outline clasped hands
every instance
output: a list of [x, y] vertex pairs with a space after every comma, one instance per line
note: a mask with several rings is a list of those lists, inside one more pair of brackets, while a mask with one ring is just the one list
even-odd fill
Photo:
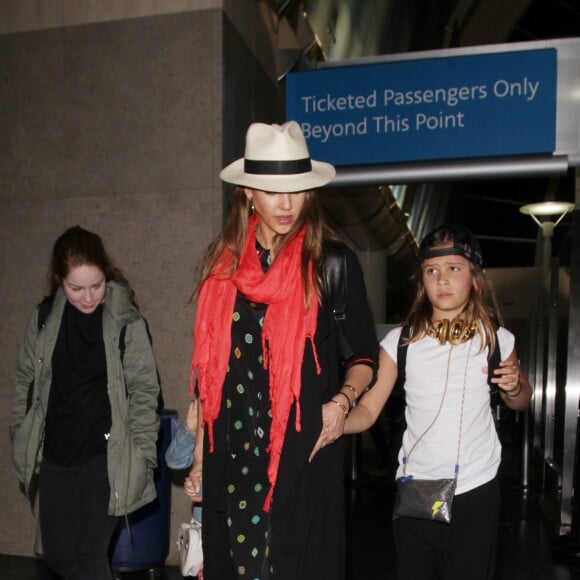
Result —
[[340, 406], [336, 404], [332, 400], [322, 405], [322, 429], [318, 439], [309, 457], [310, 462], [319, 450], [335, 441], [343, 434], [346, 417]]

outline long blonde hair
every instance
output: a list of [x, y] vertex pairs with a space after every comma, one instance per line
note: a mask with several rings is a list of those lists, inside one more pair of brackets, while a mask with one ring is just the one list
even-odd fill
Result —
[[[286, 242], [304, 225], [305, 229], [305, 235], [301, 260], [301, 275], [305, 290], [305, 304], [308, 305], [313, 295], [320, 301], [322, 297], [323, 282], [322, 277], [323, 243], [325, 238], [337, 239], [335, 235], [325, 222], [319, 202], [315, 191], [308, 191], [298, 219], [291, 230], [287, 234], [274, 236], [272, 253], [274, 257], [279, 254]], [[249, 218], [252, 212], [251, 203], [245, 194], [243, 187], [237, 186], [234, 192], [225, 226], [217, 237], [210, 245], [202, 261], [199, 278], [189, 302], [194, 302], [197, 298], [204, 281], [212, 274], [224, 250], [229, 250], [234, 258], [229, 272], [223, 274], [230, 275], [237, 270], [247, 234]], [[310, 260], [313, 265], [314, 276], [312, 281], [308, 273]]]
[[[461, 316], [467, 326], [476, 324], [481, 338], [482, 350], [488, 346], [491, 352], [495, 347], [496, 336], [495, 331], [504, 324], [501, 315], [491, 283], [482, 269], [469, 260], [470, 271], [472, 278], [471, 290], [468, 302]], [[408, 314], [403, 324], [411, 328], [409, 343], [415, 342], [430, 332], [432, 322], [433, 307], [427, 295], [423, 281], [422, 263], [418, 265], [415, 275], [416, 292]], [[454, 237], [452, 231], [442, 228], [433, 238], [428, 246], [430, 249], [444, 247], [453, 244]]]

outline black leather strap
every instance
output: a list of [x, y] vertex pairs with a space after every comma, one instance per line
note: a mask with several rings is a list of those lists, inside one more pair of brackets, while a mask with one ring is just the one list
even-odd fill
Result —
[[338, 332], [338, 345], [342, 356], [344, 360], [350, 359], [354, 354], [342, 327], [342, 323], [346, 318], [346, 313], [348, 293], [348, 273], [346, 255], [340, 248], [338, 243], [335, 243], [331, 240], [326, 240], [324, 244], [324, 251], [323, 274], [327, 299], [335, 321]]

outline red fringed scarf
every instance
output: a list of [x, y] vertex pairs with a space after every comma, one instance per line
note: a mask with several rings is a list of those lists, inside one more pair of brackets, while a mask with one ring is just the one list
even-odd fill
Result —
[[[299, 399], [301, 384], [301, 372], [306, 339], [312, 342], [318, 374], [320, 372], [313, 341], [316, 328], [318, 303], [314, 294], [307, 310], [304, 305], [305, 288], [300, 273], [302, 248], [305, 232], [304, 227], [286, 243], [267, 272], [263, 272], [255, 246], [258, 217], [254, 215], [250, 219], [248, 233], [237, 270], [231, 277], [223, 277], [234, 258], [226, 248], [218, 260], [213, 272], [203, 284], [199, 294], [194, 329], [194, 352], [192, 362], [192, 379], [197, 369], [199, 397], [202, 405], [204, 422], [209, 436], [210, 452], [214, 449], [213, 424], [218, 415], [221, 405], [222, 390], [231, 350], [231, 324], [237, 289], [250, 300], [267, 306], [262, 332], [262, 342], [264, 365], [269, 371], [269, 389], [272, 412], [272, 422], [270, 432], [268, 478], [271, 485], [264, 506], [265, 511], [269, 511], [277, 474], [291, 406], [296, 401], [296, 430], [301, 431]], [[312, 263], [308, 274], [312, 277]]]

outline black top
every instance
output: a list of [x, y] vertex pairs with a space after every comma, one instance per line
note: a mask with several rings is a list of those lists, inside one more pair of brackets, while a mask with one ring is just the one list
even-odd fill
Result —
[[[261, 330], [267, 306], [250, 301], [238, 291], [236, 298], [232, 322], [231, 338], [232, 342], [229, 365], [224, 384], [221, 409], [220, 413], [227, 415], [227, 452], [253, 455], [266, 454], [266, 449], [269, 444], [269, 434], [271, 422], [271, 405], [269, 395], [269, 379], [267, 370], [263, 366], [263, 357], [261, 337]], [[256, 246], [263, 270], [267, 271], [269, 264], [269, 251], [262, 248], [256, 241]]]
[[106, 359], [102, 325], [103, 305], [99, 305], [93, 313], [85, 314], [67, 302], [65, 306], [57, 340], [52, 359], [52, 382], [47, 411], [44, 450], [44, 457], [52, 463], [60, 465], [79, 465], [95, 455], [106, 452], [108, 435], [111, 427], [111, 410], [107, 390], [107, 376]]

